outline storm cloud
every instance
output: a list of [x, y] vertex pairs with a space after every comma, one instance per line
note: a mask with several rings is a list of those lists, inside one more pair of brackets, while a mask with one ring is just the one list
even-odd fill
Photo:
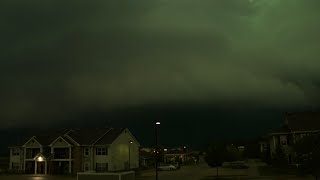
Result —
[[5, 0], [0, 2], [0, 31], [1, 35], [0, 72], [1, 87], [0, 92], [0, 120], [4, 127], [12, 127], [22, 123], [26, 119], [36, 122], [50, 117], [58, 120], [65, 115], [94, 107], [104, 110], [109, 110], [154, 104], [187, 103], [210, 103], [232, 107], [253, 106], [278, 109], [319, 108], [320, 63], [319, 59], [320, 33], [320, 4], [318, 0], [205, 0], [198, 1], [188, 0], [147, 0], [131, 1], [125, 0], [101, 1], [27, 1]]

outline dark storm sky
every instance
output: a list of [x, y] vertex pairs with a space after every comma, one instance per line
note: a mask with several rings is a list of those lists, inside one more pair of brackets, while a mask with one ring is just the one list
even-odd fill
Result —
[[191, 134], [194, 142], [198, 137], [221, 136], [226, 132], [235, 131], [227, 136], [256, 133], [280, 125], [283, 111], [314, 110], [319, 108], [320, 63], [319, 58], [320, 50], [320, 0], [141, 0], [104, 0], [35, 1], [1, 0], [0, 5], [0, 62], [0, 116], [1, 128], [32, 127], [40, 127], [93, 125], [130, 126], [142, 140], [144, 136], [153, 135], [149, 127], [152, 121], [157, 118], [163, 120], [163, 129], [170, 133], [177, 134], [176, 139], [184, 139], [186, 134]]

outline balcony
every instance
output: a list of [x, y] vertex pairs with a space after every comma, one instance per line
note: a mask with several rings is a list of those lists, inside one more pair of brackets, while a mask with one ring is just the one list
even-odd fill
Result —
[[26, 159], [33, 159], [39, 152], [40, 154], [40, 148], [27, 148], [26, 151]]
[[69, 148], [54, 148], [54, 154], [53, 159], [69, 159]]

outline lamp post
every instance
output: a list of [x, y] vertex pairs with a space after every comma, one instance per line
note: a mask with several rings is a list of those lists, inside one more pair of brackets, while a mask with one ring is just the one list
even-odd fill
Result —
[[131, 162], [130, 157], [130, 147], [133, 142], [134, 141], [129, 141], [128, 148], [128, 165], [129, 171], [131, 167], [130, 166], [130, 160]]
[[160, 125], [160, 121], [156, 121], [155, 124], [155, 139], [156, 143], [155, 154], [155, 160], [156, 176], [156, 180], [158, 180], [158, 156], [159, 150], [158, 146], [159, 142], [158, 129]]

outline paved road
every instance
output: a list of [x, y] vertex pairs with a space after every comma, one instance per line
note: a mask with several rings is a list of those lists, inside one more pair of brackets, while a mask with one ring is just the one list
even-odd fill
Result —
[[[266, 164], [257, 160], [249, 160], [248, 165], [249, 163], [250, 169], [239, 169], [219, 168], [219, 173], [220, 179], [225, 179], [248, 180], [313, 180], [312, 177], [305, 178], [288, 176], [274, 177], [265, 177], [259, 176], [258, 166], [265, 166]], [[216, 168], [211, 168], [204, 163], [193, 166], [182, 166], [181, 170], [173, 171], [159, 171], [159, 180], [212, 180], [216, 178]], [[137, 180], [155, 180], [155, 174], [154, 170], [152, 171], [143, 172], [142, 176], [137, 177]]]
[[[190, 166], [182, 166], [180, 170], [174, 171], [160, 171], [159, 174], [159, 180], [199, 180], [211, 178], [216, 176], [216, 168], [212, 168], [210, 167], [205, 163], [199, 163], [201, 164]], [[247, 173], [247, 170], [238, 170], [222, 168], [219, 168], [219, 175], [221, 176], [225, 176], [232, 177], [239, 176], [246, 177]], [[139, 180], [155, 180], [155, 172], [153, 171], [149, 171], [144, 173], [139, 177], [136, 178]]]

